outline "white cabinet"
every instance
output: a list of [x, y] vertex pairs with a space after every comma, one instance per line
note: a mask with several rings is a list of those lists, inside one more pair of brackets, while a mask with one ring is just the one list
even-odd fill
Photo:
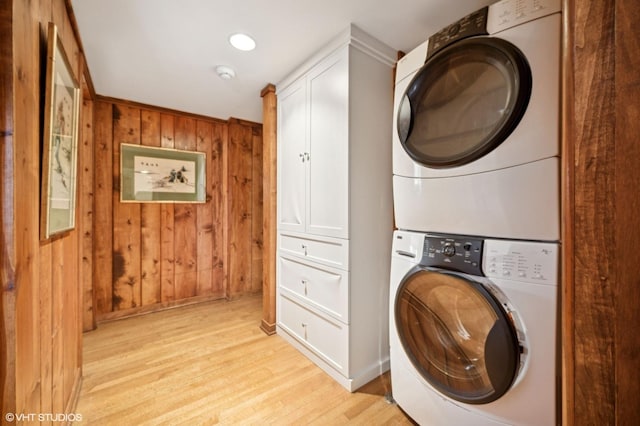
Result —
[[348, 124], [344, 118], [348, 116], [348, 49], [343, 49], [315, 66], [309, 73], [278, 94], [279, 126], [278, 161], [281, 186], [279, 192], [279, 227], [283, 229], [346, 238], [348, 234], [348, 188], [346, 184], [348, 169]]
[[388, 370], [388, 300], [390, 253], [393, 228], [392, 205], [391, 131], [393, 86], [392, 71], [397, 52], [352, 26], [277, 85], [278, 107], [278, 195], [277, 330], [280, 335], [301, 351], [346, 388], [353, 391]]
[[306, 141], [306, 82], [302, 80], [293, 84], [284, 92], [278, 95], [278, 151], [277, 155], [278, 159], [277, 173], [278, 187], [278, 206], [277, 210], [278, 222], [278, 228], [305, 232], [305, 208], [306, 179], [305, 154], [307, 150]]

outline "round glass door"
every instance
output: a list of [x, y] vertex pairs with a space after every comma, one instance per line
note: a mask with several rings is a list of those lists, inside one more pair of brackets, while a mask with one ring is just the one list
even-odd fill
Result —
[[469, 163], [487, 154], [505, 140], [521, 120], [528, 104], [531, 92], [531, 72], [528, 63], [521, 52], [509, 42], [498, 38], [479, 37], [463, 40], [443, 49], [428, 60], [411, 82], [399, 106], [397, 118], [397, 129], [399, 138], [405, 150], [412, 159], [428, 167], [439, 168], [454, 167]]
[[417, 267], [402, 281], [395, 303], [395, 317], [398, 334], [405, 351], [416, 369], [434, 388], [453, 399], [470, 404], [482, 404], [496, 400], [509, 389], [517, 375], [520, 359], [520, 348], [515, 328], [496, 299], [480, 284], [448, 272], [436, 272]]

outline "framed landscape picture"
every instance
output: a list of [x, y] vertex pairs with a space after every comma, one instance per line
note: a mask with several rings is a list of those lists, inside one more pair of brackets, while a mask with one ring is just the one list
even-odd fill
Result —
[[44, 125], [42, 159], [41, 219], [40, 230], [41, 239], [47, 239], [53, 235], [73, 229], [75, 224], [78, 142], [78, 124], [80, 93], [79, 85], [73, 74], [70, 64], [54, 24], [49, 22], [48, 32], [44, 116]]
[[122, 202], [204, 203], [206, 199], [206, 158], [204, 153], [200, 152], [151, 147], [139, 145], [122, 143], [120, 155], [121, 161], [121, 179], [120, 198]]

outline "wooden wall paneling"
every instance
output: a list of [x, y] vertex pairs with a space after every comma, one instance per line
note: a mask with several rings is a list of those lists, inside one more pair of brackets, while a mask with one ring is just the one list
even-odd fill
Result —
[[[54, 412], [64, 412], [73, 393], [76, 375], [76, 369], [80, 368], [77, 357], [78, 345], [78, 329], [81, 325], [81, 318], [78, 314], [80, 307], [79, 300], [80, 294], [79, 289], [80, 265], [79, 245], [78, 230], [74, 231], [66, 238], [61, 239], [63, 252], [62, 275], [62, 280], [59, 284], [62, 290], [62, 304], [59, 322], [61, 329], [57, 332], [62, 334], [62, 348], [63, 352], [62, 373], [63, 397], [61, 411]], [[59, 307], [54, 307], [55, 313]]]
[[52, 281], [53, 275], [53, 263], [52, 244], [43, 244], [40, 249], [39, 279], [41, 284], [40, 301], [40, 409], [43, 412], [53, 412], [53, 396], [52, 392], [53, 386], [53, 341], [54, 337], [53, 328], [53, 306], [54, 306]]
[[251, 285], [252, 223], [251, 217], [252, 171], [252, 129], [244, 126], [237, 120], [231, 119], [229, 123], [228, 191], [229, 202], [228, 211], [228, 251], [228, 298], [234, 298], [249, 290]]
[[228, 300], [230, 297], [230, 251], [230, 218], [230, 200], [231, 196], [230, 191], [229, 160], [230, 156], [230, 134], [229, 123], [227, 122], [225, 126], [223, 142], [224, 140], [222, 163], [222, 189], [224, 202], [223, 203], [223, 252], [224, 265], [223, 269], [224, 273], [224, 288], [225, 296]]
[[276, 332], [276, 276], [275, 272], [276, 264], [276, 225], [277, 188], [276, 181], [277, 143], [277, 99], [275, 93], [275, 85], [269, 84], [262, 90], [261, 95], [263, 102], [263, 180], [263, 219], [262, 223], [263, 241], [263, 315], [261, 323], [261, 328], [265, 333], [270, 335]]
[[95, 102], [94, 143], [94, 200], [96, 208], [93, 216], [94, 220], [93, 232], [95, 240], [93, 255], [93, 290], [96, 303], [96, 318], [100, 320], [100, 316], [113, 310], [112, 290], [113, 286], [112, 264], [113, 254], [113, 201], [119, 202], [114, 196], [113, 180], [114, 159], [113, 146], [113, 106], [109, 102]]
[[[176, 296], [175, 291], [175, 265], [174, 242], [174, 204], [161, 204], [161, 229], [160, 233], [161, 241], [161, 302], [169, 302], [175, 300]], [[174, 116], [169, 114], [161, 114], [161, 147], [174, 149]]]
[[0, 3], [0, 116], [5, 117], [0, 122], [0, 164], [2, 165], [0, 187], [0, 259], [1, 265], [0, 286], [0, 411], [5, 413], [16, 411], [15, 392], [16, 388], [15, 371], [15, 272], [15, 250], [14, 191], [14, 112], [13, 101], [14, 95], [13, 78], [13, 2], [5, 1]]
[[140, 203], [120, 203], [120, 143], [140, 144], [140, 109], [124, 105], [113, 105], [113, 111], [113, 262], [113, 310], [119, 310], [141, 306], [140, 267], [141, 250], [140, 237]]
[[[55, 411], [63, 413], [73, 399], [73, 394], [79, 391], [81, 362], [82, 296], [82, 288], [81, 283], [83, 264], [81, 246], [84, 224], [85, 211], [83, 200], [85, 185], [83, 181], [83, 160], [85, 156], [83, 139], [83, 109], [81, 104], [78, 126], [78, 150], [76, 178], [78, 183], [75, 188], [76, 196], [75, 229], [67, 234], [61, 237], [64, 255], [63, 266], [63, 282], [61, 283], [63, 300], [59, 323], [61, 327], [62, 341], [62, 404], [61, 411]], [[54, 20], [61, 29], [60, 36], [72, 67], [77, 81], [81, 83], [83, 75], [81, 53], [71, 23], [64, 0], [54, 0], [52, 7]], [[53, 311], [55, 315], [58, 307], [54, 306]]]
[[561, 397], [559, 410], [561, 418], [561, 425], [574, 425], [573, 411], [574, 395], [574, 361], [575, 356], [574, 345], [574, 311], [573, 307], [574, 295], [573, 229], [573, 219], [575, 215], [574, 190], [575, 163], [574, 158], [574, 127], [573, 123], [575, 90], [573, 76], [573, 68], [574, 33], [572, 27], [575, 20], [573, 12], [573, 0], [563, 0], [562, 8], [563, 12], [562, 77], [561, 91], [562, 113], [561, 137], [562, 143], [561, 164], [561, 278], [560, 307], [558, 311], [561, 329], [560, 336], [561, 369], [560, 392]]
[[227, 264], [226, 253], [227, 242], [226, 235], [227, 230], [226, 213], [227, 192], [226, 179], [226, 160], [228, 133], [228, 125], [214, 122], [212, 130], [212, 139], [211, 158], [208, 163], [212, 180], [211, 187], [211, 203], [213, 207], [212, 226], [213, 224], [213, 244], [212, 257], [213, 261], [212, 284], [212, 293], [221, 297], [226, 296], [226, 268]]
[[[41, 23], [46, 27], [47, 23], [46, 21], [51, 20], [56, 24], [60, 38], [65, 46], [65, 49], [69, 57], [70, 62], [73, 62], [72, 51], [67, 50], [70, 45], [71, 39], [75, 44], [75, 39], [72, 39], [73, 35], [72, 30], [70, 27], [70, 22], [67, 15], [66, 9], [66, 5], [64, 5], [64, 0], [52, 0], [50, 13], [47, 9], [41, 18], [44, 18], [44, 22]], [[76, 76], [79, 75], [76, 68]]]
[[[253, 186], [255, 179], [262, 183], [262, 132], [259, 124], [235, 120], [237, 145], [233, 154], [229, 153], [229, 124], [218, 120], [143, 106], [131, 102], [100, 99], [94, 105], [96, 187], [95, 204], [103, 200], [107, 178], [111, 177], [112, 243], [112, 307], [99, 315], [98, 320], [109, 320], [184, 304], [224, 297], [231, 293], [228, 289], [229, 241], [237, 238], [242, 255], [238, 257], [240, 275], [234, 296], [261, 291], [262, 223], [261, 217], [262, 189]], [[207, 159], [207, 203], [162, 203], [155, 204], [120, 203], [119, 198], [120, 171], [119, 144], [131, 141], [168, 148], [205, 152]], [[232, 179], [237, 179], [234, 210], [239, 213], [236, 227], [229, 227], [230, 204], [229, 185], [231, 168], [235, 171]], [[103, 171], [99, 170], [100, 141], [107, 142], [111, 139], [111, 166]], [[99, 216], [96, 211], [94, 232], [98, 233], [98, 224], [106, 220], [106, 215]], [[112, 118], [103, 109], [107, 104], [111, 104]], [[105, 302], [96, 300], [96, 306], [105, 306]], [[146, 280], [159, 274], [159, 278], [150, 279], [148, 287]], [[104, 290], [95, 288], [96, 296]], [[250, 273], [256, 268], [257, 277]], [[111, 124], [112, 134], [107, 133]], [[242, 233], [238, 238], [237, 229]]]
[[196, 150], [200, 152], [204, 152], [206, 156], [206, 203], [196, 205], [197, 235], [197, 287], [196, 292], [198, 296], [213, 294], [213, 262], [214, 236], [213, 215], [214, 206], [212, 202], [216, 184], [213, 178], [214, 174], [212, 160], [213, 157], [212, 124], [201, 120], [196, 121]]
[[573, 287], [575, 362], [574, 368], [575, 388], [573, 414], [575, 424], [615, 424], [615, 385], [611, 369], [614, 365], [615, 337], [615, 319], [614, 286], [616, 281], [615, 260], [615, 233], [606, 231], [615, 225], [615, 208], [613, 192], [615, 173], [614, 165], [615, 127], [613, 82], [615, 69], [614, 60], [614, 23], [613, 4], [609, 2], [587, 2], [579, 0], [575, 4], [574, 17], [575, 45], [573, 49], [574, 60], [575, 110], [574, 123], [574, 194], [575, 212], [573, 227], [575, 269]]
[[564, 276], [565, 289], [564, 309], [563, 362], [564, 400], [563, 423], [568, 425], [595, 424], [635, 424], [640, 416], [640, 406], [636, 403], [640, 385], [635, 373], [640, 360], [640, 341], [633, 325], [640, 321], [637, 307], [640, 302], [640, 254], [637, 243], [640, 236], [639, 200], [637, 196], [640, 183], [637, 173], [640, 156], [637, 135], [640, 130], [638, 99], [640, 95], [640, 83], [637, 70], [640, 65], [636, 53], [640, 47], [634, 26], [640, 12], [636, 1], [594, 2], [583, 0], [565, 0], [565, 89], [564, 130], [566, 173], [565, 185]]
[[[81, 73], [80, 53], [69, 22], [64, 1], [55, 0], [51, 2], [30, 2], [14, 1], [2, 2], [0, 9], [1, 50], [3, 67], [0, 73], [1, 111], [8, 128], [2, 127], [2, 158], [4, 183], [0, 185], [2, 208], [2, 307], [0, 311], [2, 322], [1, 391], [2, 413], [23, 413], [64, 412], [79, 385], [81, 330], [80, 292], [81, 264], [79, 245], [83, 222], [76, 216], [76, 230], [63, 233], [45, 241], [39, 241], [41, 124], [39, 118], [41, 114], [42, 77], [45, 67], [46, 25], [51, 20], [61, 29], [60, 36], [77, 78]], [[79, 163], [83, 164], [83, 145], [79, 143]], [[83, 186], [82, 177], [79, 172], [77, 191]], [[81, 211], [83, 204], [81, 198], [77, 203]], [[7, 420], [3, 415], [0, 422], [7, 424]]]
[[264, 245], [263, 236], [263, 165], [262, 157], [263, 155], [262, 130], [261, 126], [254, 126], [251, 128], [252, 134], [252, 165], [251, 169], [252, 173], [251, 186], [251, 247], [252, 252], [251, 257], [252, 262], [251, 269], [251, 281], [249, 291], [255, 293], [262, 291], [263, 275], [263, 249]]
[[[157, 303], [161, 301], [161, 229], [161, 206], [157, 203], [140, 203], [141, 227], [141, 305], [145, 306]], [[142, 110], [141, 115], [141, 144], [146, 146], [159, 147], [161, 143], [161, 124], [160, 113], [156, 111]]]
[[51, 285], [53, 290], [51, 299], [52, 303], [52, 372], [53, 376], [52, 391], [52, 408], [53, 412], [63, 412], [65, 406], [64, 395], [65, 388], [64, 383], [64, 341], [63, 318], [65, 310], [64, 286], [65, 280], [64, 262], [66, 258], [65, 253], [64, 241], [61, 239], [57, 239], [52, 242], [52, 274]]
[[[40, 60], [39, 49], [41, 45], [38, 19], [40, 12], [38, 4], [17, 2], [13, 2], [13, 25], [14, 35], [13, 68], [16, 72], [14, 79], [14, 137], [13, 179], [15, 194], [13, 207], [15, 214], [15, 266], [16, 274], [15, 278], [16, 297], [15, 301], [16, 353], [15, 373], [17, 377], [15, 395], [17, 412], [38, 412], [40, 405], [40, 355], [39, 300], [41, 284], [39, 280], [39, 197], [40, 143], [39, 126], [34, 124], [33, 117], [39, 117], [40, 105]], [[11, 163], [2, 166], [13, 168]]]
[[[197, 243], [196, 208], [194, 204], [186, 203], [175, 203], [174, 208], [174, 246], [176, 299], [183, 299], [196, 296], [198, 274], [197, 273]], [[195, 119], [179, 116], [175, 120], [175, 149], [196, 151], [196, 125]]]
[[[94, 141], [93, 136], [93, 100], [84, 97], [82, 106], [81, 123], [81, 130], [80, 134], [82, 147], [80, 152], [79, 181], [83, 186], [79, 189], [78, 196], [80, 208], [78, 220], [82, 229], [81, 236], [81, 274], [80, 281], [82, 288], [82, 322], [84, 331], [95, 329], [96, 325], [95, 308], [95, 300], [93, 290], [93, 243], [94, 239], [93, 228], [94, 163], [93, 158]], [[82, 88], [87, 88], [85, 83]]]
[[640, 253], [638, 241], [640, 241], [640, 197], [640, 176], [637, 171], [640, 166], [640, 144], [637, 139], [640, 128], [640, 56], [640, 40], [638, 36], [637, 25], [640, 20], [640, 8], [637, 0], [616, 0], [615, 17], [615, 102], [615, 148], [616, 156], [614, 166], [616, 173], [614, 198], [616, 220], [614, 229], [616, 242], [615, 262], [614, 266], [617, 272], [617, 285], [615, 291], [615, 306], [616, 318], [615, 325], [616, 347], [615, 355], [616, 415], [616, 425], [636, 423], [640, 418], [640, 405], [637, 400], [640, 393], [640, 382], [637, 371], [640, 364], [640, 339], [636, 329], [640, 321]]

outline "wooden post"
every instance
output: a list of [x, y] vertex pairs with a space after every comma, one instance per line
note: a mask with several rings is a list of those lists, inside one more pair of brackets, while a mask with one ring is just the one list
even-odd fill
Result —
[[277, 139], [276, 135], [277, 111], [277, 103], [274, 84], [269, 84], [260, 92], [263, 99], [263, 239], [264, 243], [263, 262], [263, 317], [260, 328], [268, 335], [275, 334], [276, 312], [276, 276], [275, 272], [276, 266], [276, 216], [277, 190], [276, 179]]

